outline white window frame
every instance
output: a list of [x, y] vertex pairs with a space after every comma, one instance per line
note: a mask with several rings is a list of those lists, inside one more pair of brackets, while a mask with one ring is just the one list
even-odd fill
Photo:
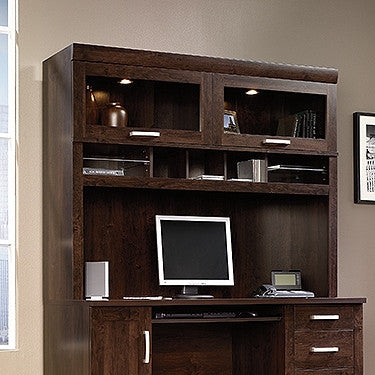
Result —
[[8, 140], [8, 233], [8, 240], [0, 240], [0, 245], [7, 245], [9, 250], [8, 253], [8, 273], [9, 283], [8, 316], [9, 320], [8, 331], [8, 344], [4, 345], [0, 344], [0, 351], [5, 350], [12, 350], [16, 349], [16, 126], [18, 119], [16, 108], [18, 97], [17, 87], [18, 79], [18, 50], [17, 46], [18, 16], [18, 0], [8, 0], [8, 26], [0, 26], [0, 34], [4, 35], [8, 35], [8, 129], [7, 133], [0, 133], [0, 139], [4, 139]]

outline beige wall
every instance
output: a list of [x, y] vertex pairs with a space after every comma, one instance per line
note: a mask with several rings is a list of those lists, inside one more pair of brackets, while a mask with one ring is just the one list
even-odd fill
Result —
[[20, 0], [20, 112], [18, 162], [19, 170], [18, 206], [19, 212], [18, 299], [19, 351], [0, 354], [0, 373], [10, 375], [42, 375], [42, 138], [42, 104], [41, 61], [58, 50], [73, 42], [91, 43], [194, 54], [335, 67], [339, 68], [338, 105], [339, 193], [339, 296], [367, 296], [369, 301], [365, 307], [365, 326], [364, 333], [366, 374], [375, 374], [375, 248], [374, 239], [375, 205], [353, 205], [352, 130], [352, 111], [375, 111], [375, 2], [370, 0], [149, 0]]

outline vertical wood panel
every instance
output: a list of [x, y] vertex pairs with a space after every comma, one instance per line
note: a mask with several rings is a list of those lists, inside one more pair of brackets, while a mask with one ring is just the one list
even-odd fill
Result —
[[174, 325], [162, 325], [153, 328], [153, 375], [235, 375], [232, 371], [232, 340], [230, 328], [226, 325], [189, 324], [189, 325], [176, 324]]
[[329, 181], [330, 189], [328, 209], [329, 221], [329, 229], [328, 236], [329, 240], [328, 244], [329, 248], [328, 254], [329, 258], [328, 269], [328, 278], [329, 292], [328, 296], [333, 297], [337, 297], [337, 158], [329, 158]]
[[90, 345], [89, 318], [89, 308], [85, 303], [73, 302], [72, 303], [60, 304], [49, 304], [44, 307], [44, 374], [49, 375], [89, 375]]
[[72, 233], [73, 158], [72, 143], [73, 134], [72, 99], [72, 70], [70, 62], [71, 49], [67, 48], [59, 54], [52, 57], [43, 65], [43, 105], [44, 109], [43, 116], [43, 256], [44, 278], [44, 289], [43, 293], [45, 302], [73, 298], [72, 264], [73, 260]]
[[151, 364], [143, 364], [145, 346], [143, 332], [145, 330], [149, 330], [151, 335], [150, 310], [145, 308], [131, 308], [133, 309], [110, 307], [91, 308], [91, 375], [144, 375], [151, 374]]

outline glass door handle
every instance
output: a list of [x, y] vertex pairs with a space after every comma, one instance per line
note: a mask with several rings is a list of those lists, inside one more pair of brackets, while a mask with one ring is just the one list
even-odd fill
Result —
[[291, 144], [291, 141], [287, 139], [270, 139], [268, 138], [262, 141], [263, 146], [264, 145], [273, 146], [286, 146]]
[[129, 134], [130, 137], [160, 137], [160, 132], [156, 131], [130, 131]]

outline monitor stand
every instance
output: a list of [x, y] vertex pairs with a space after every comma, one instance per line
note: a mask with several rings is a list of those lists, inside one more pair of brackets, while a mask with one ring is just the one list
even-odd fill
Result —
[[198, 294], [198, 287], [194, 286], [183, 286], [181, 294], [175, 296], [177, 297], [174, 298], [185, 299], [212, 299], [215, 297], [212, 295], [204, 295]]

